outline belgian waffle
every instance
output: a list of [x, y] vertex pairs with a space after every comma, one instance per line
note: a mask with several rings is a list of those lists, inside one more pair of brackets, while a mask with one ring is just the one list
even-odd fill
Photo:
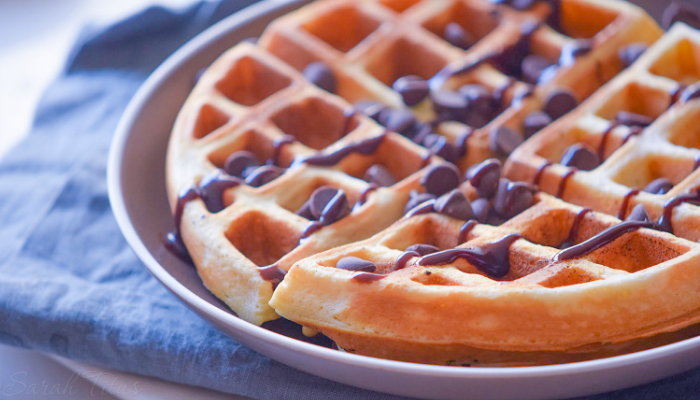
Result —
[[[584, 171], [559, 180], [565, 202], [538, 191], [536, 185], [518, 182], [547, 162], [526, 153], [552, 136], [552, 127], [569, 123], [594, 102], [607, 97], [594, 94], [581, 108], [573, 108], [626, 66], [622, 52], [654, 42], [662, 32], [640, 9], [619, 1], [573, 0], [529, 4], [521, 10], [478, 0], [450, 1], [326, 1], [318, 2], [273, 23], [260, 39], [260, 47], [245, 42], [226, 52], [202, 75], [178, 116], [168, 150], [167, 183], [176, 229], [168, 238], [169, 246], [192, 260], [206, 287], [242, 318], [258, 325], [281, 316], [327, 335], [343, 350], [381, 357], [428, 363], [510, 365], [572, 361], [649, 347], [689, 333], [681, 329], [698, 321], [693, 274], [696, 247], [685, 201], [699, 201], [694, 193], [671, 207], [673, 234], [660, 231], [646, 210], [626, 211], [644, 199], [624, 195], [623, 220], [629, 213], [633, 220], [620, 225], [608, 203], [569, 199]], [[479, 84], [489, 96], [488, 117], [475, 121], [474, 106], [450, 105], [464, 84]], [[604, 93], [630, 76], [683, 28], [676, 28], [624, 73], [600, 90]], [[544, 167], [537, 181], [550, 194], [560, 165]], [[687, 51], [680, 64], [668, 63], [667, 74], [694, 74]], [[668, 114], [692, 108], [692, 90], [675, 90], [680, 102]], [[601, 246], [569, 258], [590, 240], [600, 242], [608, 227], [614, 232]], [[628, 140], [625, 149], [658, 131], [662, 117], [639, 136]], [[611, 153], [622, 138], [612, 129], [602, 152]], [[408, 127], [396, 123], [396, 109], [417, 117]], [[551, 121], [537, 125], [526, 120], [542, 110]], [[664, 213], [657, 200], [647, 205], [654, 218]], [[470, 35], [470, 44], [459, 43], [446, 27], [451, 24], [462, 39]], [[558, 122], [517, 146], [542, 126], [566, 114]], [[422, 96], [402, 89], [416, 84], [425, 85]], [[505, 178], [500, 179], [501, 162], [510, 153]], [[354, 103], [370, 100], [376, 114]], [[531, 54], [540, 68], [524, 67]], [[692, 293], [679, 301], [667, 293]], [[689, 187], [678, 183], [669, 197]], [[685, 149], [683, 166], [694, 150]], [[603, 166], [621, 157], [619, 150]]]
[[[557, 117], [588, 96], [624, 68], [618, 57], [618, 49], [632, 42], [652, 43], [663, 33], [644, 11], [626, 2], [597, 0], [567, 0], [547, 2], [524, 2], [520, 10], [504, 5], [496, 6], [484, 0], [377, 0], [361, 1], [336, 1], [321, 1], [280, 18], [270, 25], [260, 39], [260, 45], [302, 72], [311, 63], [320, 61], [330, 66], [337, 80], [336, 94], [352, 103], [375, 100], [397, 111], [408, 107], [397, 88], [401, 77], [412, 76], [428, 80], [433, 93], [409, 108], [420, 120], [430, 124], [433, 131], [446, 137], [447, 143], [463, 150], [445, 149], [443, 144], [432, 139], [426, 142], [420, 133], [409, 132], [407, 136], [430, 148], [462, 169], [491, 157], [505, 157], [515, 145], [528, 137], [537, 126], [523, 127], [526, 116], [549, 106], [554, 109], [552, 117]], [[487, 90], [485, 95], [492, 103], [490, 107], [470, 107], [466, 112], [455, 112], [455, 98], [450, 94], [465, 84], [476, 84]], [[461, 30], [469, 39], [468, 47], [451, 37], [448, 26]], [[494, 137], [499, 134], [499, 126], [511, 130], [505, 135], [513, 144], [499, 145]], [[553, 97], [558, 93], [571, 94], [569, 106]], [[529, 67], [525, 66], [527, 56], [533, 56]]]

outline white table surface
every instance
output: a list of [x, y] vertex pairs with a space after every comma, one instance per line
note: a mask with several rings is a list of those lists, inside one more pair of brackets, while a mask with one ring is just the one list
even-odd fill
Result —
[[[0, 0], [0, 108], [0, 158], [29, 131], [37, 102], [48, 85], [61, 71], [67, 54], [81, 28], [88, 23], [105, 24], [120, 19], [149, 5], [158, 4], [181, 8], [193, 0], [21, 0]], [[245, 399], [204, 389], [175, 384], [155, 379], [103, 369], [35, 351], [0, 345], [0, 398], [17, 399], [119, 399], [142, 400], [179, 399]]]

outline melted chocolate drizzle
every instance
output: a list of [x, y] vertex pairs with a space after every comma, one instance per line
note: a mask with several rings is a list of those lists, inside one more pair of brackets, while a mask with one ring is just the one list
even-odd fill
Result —
[[700, 191], [696, 191], [695, 193], [682, 194], [669, 199], [664, 205], [663, 212], [657, 222], [658, 229], [671, 233], [673, 233], [672, 218], [673, 210], [677, 207], [684, 203], [691, 203], [696, 205], [700, 205]]
[[297, 140], [293, 136], [289, 135], [285, 135], [279, 138], [278, 138], [273, 141], [273, 148], [274, 148], [272, 157], [267, 161], [267, 165], [279, 165], [282, 148], [287, 145], [295, 142]]
[[455, 144], [458, 148], [459, 158], [460, 159], [467, 155], [468, 149], [468, 140], [471, 135], [475, 132], [475, 128], [471, 127], [467, 127], [465, 131], [456, 138]]
[[271, 281], [273, 284], [273, 291], [282, 280], [283, 280], [286, 275], [286, 271], [280, 268], [275, 264], [270, 265], [262, 267], [258, 267], [257, 269], [262, 279], [267, 281]]
[[199, 193], [209, 212], [214, 213], [218, 212], [224, 209], [225, 207], [223, 196], [225, 190], [241, 185], [244, 182], [238, 178], [229, 175], [222, 170], [215, 170], [203, 177], [199, 185]]
[[558, 246], [559, 249], [563, 249], [568, 248], [574, 245], [576, 237], [580, 228], [580, 225], [584, 217], [593, 210], [587, 208], [583, 208], [577, 212], [572, 223], [568, 237]]
[[431, 199], [420, 204], [412, 209], [407, 213], [405, 217], [408, 218], [419, 215], [434, 212], [435, 199]]
[[418, 260], [418, 265], [424, 266], [429, 265], [441, 265], [451, 263], [460, 258], [466, 259], [471, 264], [487, 275], [494, 278], [501, 278], [507, 275], [510, 271], [509, 250], [512, 243], [523, 237], [518, 234], [512, 233], [496, 241], [481, 247], [469, 248], [457, 248], [443, 251], [424, 256]]
[[459, 245], [467, 241], [468, 236], [471, 231], [478, 223], [476, 220], [473, 219], [466, 222], [461, 226], [460, 231], [458, 237], [457, 245]]
[[335, 165], [348, 155], [355, 153], [366, 155], [374, 153], [383, 141], [387, 134], [382, 134], [382, 135], [364, 140], [353, 144], [349, 144], [329, 154], [317, 154], [295, 160], [293, 164], [305, 163], [306, 164], [318, 166], [331, 166]]
[[396, 259], [395, 263], [394, 270], [395, 271], [399, 270], [404, 269], [408, 261], [414, 257], [420, 257], [419, 253], [415, 251], [405, 251]]
[[192, 263], [192, 260], [182, 239], [181, 232], [181, 226], [182, 217], [186, 204], [195, 199], [200, 197], [198, 188], [195, 186], [182, 190], [179, 194], [173, 219], [175, 227], [173, 231], [166, 234], [163, 243], [167, 250], [168, 250], [179, 258], [186, 262]]
[[623, 197], [623, 199], [620, 208], [617, 214], [617, 218], [621, 220], [624, 220], [626, 215], [627, 210], [631, 197], [636, 196], [640, 191], [639, 189], [633, 188]]
[[577, 168], [570, 168], [570, 169], [562, 178], [559, 184], [558, 189], [556, 195], [556, 197], [561, 198], [566, 188], [566, 185], [568, 181], [578, 170]]
[[553, 261], [564, 261], [580, 257], [588, 254], [611, 242], [626, 233], [634, 231], [640, 228], [653, 228], [655, 223], [647, 221], [625, 221], [612, 226], [583, 242], [579, 244], [563, 250], [555, 255]]
[[351, 280], [361, 283], [371, 283], [385, 278], [388, 276], [385, 274], [378, 274], [366, 272], [362, 272], [356, 274], [352, 276]]
[[552, 165], [552, 163], [553, 162], [547, 161], [539, 167], [533, 179], [533, 185], [539, 185], [540, 182], [544, 172], [548, 167]]
[[618, 121], [613, 121], [607, 129], [603, 132], [600, 143], [597, 150], [598, 155], [601, 162], [605, 160], [604, 155], [606, 144], [609, 136], [614, 129], [621, 125]]
[[367, 201], [369, 194], [377, 190], [380, 186], [375, 183], [372, 183], [368, 186], [361, 192], [360, 197], [353, 207], [354, 210], [360, 208]]
[[300, 244], [304, 242], [305, 240], [306, 239], [314, 233], [321, 229], [324, 225], [322, 222], [318, 221], [310, 221], [303, 229], [300, 238]]

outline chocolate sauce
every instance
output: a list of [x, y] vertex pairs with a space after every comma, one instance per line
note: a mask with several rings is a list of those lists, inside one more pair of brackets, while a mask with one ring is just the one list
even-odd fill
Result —
[[451, 263], [460, 258], [466, 259], [471, 264], [489, 276], [495, 278], [501, 278], [507, 275], [510, 271], [509, 252], [511, 244], [523, 236], [514, 233], [506, 236], [492, 243], [480, 247], [463, 249], [457, 248], [443, 251], [425, 256], [418, 260], [418, 265], [424, 266], [429, 265], [441, 265]]
[[617, 214], [617, 218], [621, 220], [625, 219], [626, 214], [630, 199], [634, 196], [638, 194], [640, 191], [639, 189], [633, 188], [624, 196], [619, 210]]
[[671, 107], [678, 102], [682, 93], [686, 88], [687, 86], [683, 84], [679, 84], [675, 90], [671, 93], [671, 100], [669, 105], [669, 109]]
[[258, 267], [257, 269], [262, 279], [264, 280], [273, 282], [273, 289], [283, 280], [286, 275], [286, 271], [280, 268], [275, 264], [270, 265], [262, 267]]
[[506, 92], [512, 88], [518, 81], [514, 78], [509, 78], [507, 84], [502, 86], [494, 92], [494, 97], [495, 99], [498, 103], [500, 108], [503, 108], [505, 106], [504, 101], [504, 97]]
[[483, 64], [491, 61], [497, 57], [499, 53], [488, 53], [473, 61], [456, 69], [455, 69], [453, 65], [448, 65], [441, 70], [431, 78], [428, 80], [431, 90], [437, 90], [441, 89], [449, 78], [462, 75], [467, 74], [475, 70]]
[[321, 229], [324, 225], [324, 224], [319, 221], [310, 221], [303, 229], [300, 238], [300, 243], [301, 243], [311, 235]]
[[622, 141], [621, 146], [623, 145], [633, 137], [639, 135], [643, 130], [643, 128], [639, 127], [630, 127], [628, 134], [624, 137]]
[[405, 251], [396, 259], [394, 268], [393, 270], [395, 271], [403, 269], [406, 265], [408, 261], [414, 257], [420, 257], [419, 253], [415, 251]]
[[267, 165], [275, 165], [275, 166], [279, 165], [282, 148], [287, 145], [295, 142], [297, 140], [293, 136], [289, 135], [285, 135], [279, 138], [278, 138], [273, 141], [273, 146], [274, 148], [272, 157], [267, 161]]
[[597, 153], [601, 162], [605, 160], [604, 155], [606, 144], [609, 136], [612, 131], [616, 128], [621, 125], [618, 121], [613, 121], [607, 129], [603, 132], [600, 143], [598, 147]]
[[619, 237], [626, 233], [634, 231], [640, 228], [653, 228], [655, 223], [647, 221], [625, 221], [612, 226], [583, 242], [577, 245], [568, 248], [560, 252], [554, 257], [553, 261], [564, 261], [580, 257], [588, 254], [610, 243]]
[[181, 224], [184, 208], [188, 202], [200, 197], [199, 192], [197, 187], [190, 187], [181, 191], [179, 194], [173, 218], [175, 227], [173, 231], [166, 234], [164, 240], [164, 246], [172, 253], [184, 261], [192, 263], [192, 260], [182, 239], [181, 234]]
[[335, 165], [347, 156], [353, 153], [359, 153], [365, 155], [371, 154], [375, 152], [386, 136], [386, 134], [383, 134], [377, 137], [367, 139], [353, 144], [349, 144], [329, 154], [318, 154], [295, 160], [294, 164], [304, 163], [317, 166], [331, 166]]
[[435, 199], [431, 199], [415, 207], [406, 214], [406, 218], [410, 218], [414, 216], [429, 213], [434, 212]]
[[342, 136], [344, 136], [349, 132], [356, 113], [358, 111], [352, 106], [348, 106], [350, 107], [346, 107], [343, 111], [344, 119], [345, 117], [342, 132]]
[[544, 172], [548, 167], [552, 165], [552, 162], [548, 161], [547, 160], [544, 164], [539, 167], [533, 179], [533, 185], [539, 185], [540, 182]]
[[421, 168], [423, 168], [430, 164], [431, 158], [435, 155], [434, 151], [433, 151], [429, 149], [429, 150], [424, 153], [421, 157]]
[[380, 186], [374, 183], [372, 183], [368, 186], [361, 192], [359, 200], [357, 201], [353, 207], [353, 209], [357, 209], [362, 206], [366, 202], [368, 197], [371, 192], [376, 191], [379, 187]]
[[671, 233], [673, 233], [672, 218], [673, 210], [680, 205], [684, 203], [691, 203], [696, 205], [700, 205], [700, 191], [697, 192], [679, 195], [668, 200], [664, 205], [662, 216], [657, 220], [658, 229]]
[[242, 184], [243, 182], [238, 178], [230, 176], [222, 170], [217, 169], [206, 175], [202, 179], [199, 185], [199, 194], [206, 206], [209, 212], [214, 213], [218, 212], [224, 209], [225, 207], [223, 196], [224, 191]]
[[696, 156], [694, 160], [694, 164], [693, 171], [694, 171], [700, 167], [700, 156]]
[[458, 237], [457, 245], [461, 245], [463, 243], [467, 241], [468, 236], [471, 231], [478, 223], [476, 220], [473, 219], [466, 222], [461, 226], [460, 231]]
[[564, 192], [568, 181], [578, 169], [576, 168], [571, 168], [562, 178], [559, 184], [558, 189], [556, 195], [556, 197], [561, 198]]
[[370, 283], [383, 279], [387, 277], [387, 275], [383, 274], [378, 274], [366, 272], [362, 272], [356, 274], [352, 276], [351, 280], [361, 283]]
[[566, 240], [565, 240], [557, 247], [560, 249], [564, 249], [573, 246], [577, 235], [580, 228], [580, 225], [583, 219], [588, 213], [593, 210], [586, 208], [582, 208], [584, 209], [579, 210], [575, 216], [571, 226], [569, 234]]

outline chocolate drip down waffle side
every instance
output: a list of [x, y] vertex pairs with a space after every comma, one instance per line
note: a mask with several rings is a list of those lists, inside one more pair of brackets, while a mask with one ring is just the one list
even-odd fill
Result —
[[341, 0], [318, 2], [275, 20], [260, 38], [259, 45], [301, 71], [321, 63], [331, 70], [337, 81], [331, 90], [363, 110], [376, 101], [386, 109], [370, 108], [370, 114], [383, 124], [431, 150], [465, 170], [469, 166], [492, 157], [504, 158], [520, 143], [548, 122], [564, 114], [624, 68], [618, 56], [619, 49], [633, 42], [652, 44], [663, 32], [644, 11], [626, 2], [601, 0], [567, 0], [522, 2], [517, 9], [503, 2], [480, 0]]

